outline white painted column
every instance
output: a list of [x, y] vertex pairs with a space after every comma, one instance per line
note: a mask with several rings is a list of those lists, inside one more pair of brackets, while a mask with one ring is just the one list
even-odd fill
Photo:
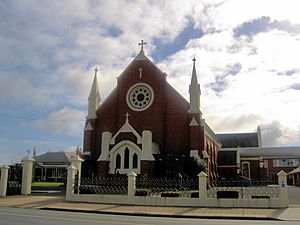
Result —
[[133, 197], [135, 196], [136, 184], [136, 177], [137, 175], [132, 171], [127, 175], [128, 177], [128, 197]]
[[22, 172], [22, 181], [21, 194], [24, 195], [30, 195], [31, 193], [32, 176], [33, 166], [33, 162], [35, 161], [32, 157], [28, 156], [22, 160], [23, 165]]
[[0, 187], [0, 196], [6, 196], [7, 190], [8, 174], [9, 167], [5, 165], [1, 167], [1, 172]]
[[68, 168], [67, 166], [67, 179], [66, 194], [66, 198], [67, 202], [69, 199], [71, 202], [72, 198], [71, 198], [74, 193], [75, 177], [77, 170], [77, 168], [72, 165], [71, 164]]
[[198, 174], [199, 182], [199, 198], [204, 200], [205, 199], [207, 198], [207, 175], [203, 170], [202, 172]]
[[81, 177], [81, 169], [82, 163], [84, 160], [78, 155], [77, 155], [70, 160], [71, 161], [71, 165], [72, 165], [76, 168], [77, 168], [79, 180]]
[[282, 170], [277, 174], [278, 178], [279, 192], [279, 196], [281, 204], [283, 207], [287, 207], [288, 206], [288, 202], [287, 183], [287, 173]]

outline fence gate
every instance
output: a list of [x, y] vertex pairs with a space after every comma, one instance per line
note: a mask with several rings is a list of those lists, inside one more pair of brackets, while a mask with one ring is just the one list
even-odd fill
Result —
[[12, 166], [10, 166], [8, 173], [7, 192], [6, 195], [20, 195], [21, 193], [22, 175], [22, 165], [20, 164], [16, 164]]

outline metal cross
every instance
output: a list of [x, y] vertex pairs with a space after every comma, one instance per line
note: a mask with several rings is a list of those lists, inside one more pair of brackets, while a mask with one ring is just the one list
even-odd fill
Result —
[[195, 56], [192, 60], [193, 60], [194, 63], [196, 60]]
[[97, 75], [98, 69], [96, 66], [95, 71], [95, 75]]
[[141, 43], [138, 43], [138, 45], [141, 45], [141, 51], [143, 51], [143, 45], [147, 44], [147, 43], [143, 41], [145, 40], [141, 40]]
[[130, 115], [128, 112], [125, 114], [126, 119], [126, 123], [128, 123], [128, 119]]
[[140, 68], [139, 69], [139, 78], [142, 78], [142, 70], [144, 69]]

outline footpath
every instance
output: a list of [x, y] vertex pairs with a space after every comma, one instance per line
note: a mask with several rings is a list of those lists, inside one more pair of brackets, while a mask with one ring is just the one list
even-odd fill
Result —
[[167, 207], [145, 206], [120, 205], [108, 204], [75, 203], [65, 201], [65, 196], [29, 195], [31, 196], [16, 196], [0, 197], [0, 207], [9, 207], [24, 208], [41, 209], [78, 212], [92, 213], [113, 214], [153, 216], [184, 217], [199, 218], [248, 219], [264, 219], [275, 220], [300, 221], [300, 205], [290, 205], [290, 207], [285, 209], [261, 209], [239, 208], [208, 208], [186, 207]]

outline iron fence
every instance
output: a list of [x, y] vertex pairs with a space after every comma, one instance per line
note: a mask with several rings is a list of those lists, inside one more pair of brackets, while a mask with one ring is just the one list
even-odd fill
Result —
[[[80, 194], [126, 194], [127, 192], [128, 184], [127, 177], [92, 177], [94, 178], [88, 177], [81, 177], [79, 187], [78, 189]], [[76, 184], [75, 186], [75, 191], [76, 189]]]
[[7, 184], [7, 191], [6, 195], [20, 195], [21, 193], [21, 185], [19, 181], [8, 181]]
[[232, 191], [236, 192], [236, 190], [239, 194], [239, 198], [249, 198], [258, 197], [279, 198], [279, 188], [277, 185], [273, 185], [272, 182], [266, 181], [238, 180], [221, 180], [219, 181], [211, 182], [208, 186], [208, 191], [207, 193], [209, 198], [217, 198], [217, 192], [222, 191]]
[[151, 191], [152, 195], [158, 195], [162, 192], [170, 191], [181, 192], [182, 197], [183, 196], [190, 196], [191, 192], [199, 189], [199, 183], [198, 179], [186, 179], [188, 178], [179, 179], [153, 178], [138, 178], [136, 181], [136, 188], [139, 189], [147, 189]]

